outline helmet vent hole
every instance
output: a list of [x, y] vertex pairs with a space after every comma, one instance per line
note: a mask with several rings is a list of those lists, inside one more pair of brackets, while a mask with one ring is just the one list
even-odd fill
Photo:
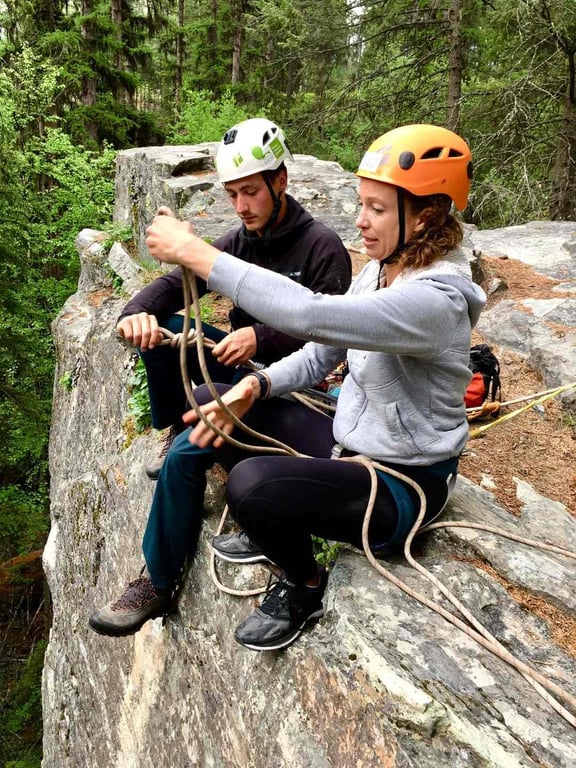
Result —
[[266, 145], [270, 140], [270, 134], [267, 130], [263, 135], [262, 138], [262, 145]]
[[432, 148], [427, 151], [422, 155], [421, 159], [425, 160], [428, 159], [435, 159], [440, 157], [442, 153], [443, 147], [435, 147], [437, 148]]
[[463, 155], [463, 153], [455, 149], [450, 149], [448, 157], [462, 157]]
[[415, 156], [412, 152], [406, 151], [400, 154], [398, 161], [400, 168], [404, 170], [409, 170], [413, 165], [415, 161]]
[[235, 140], [238, 132], [235, 128], [233, 128], [226, 133], [223, 138], [223, 143], [224, 145], [228, 145], [234, 143]]

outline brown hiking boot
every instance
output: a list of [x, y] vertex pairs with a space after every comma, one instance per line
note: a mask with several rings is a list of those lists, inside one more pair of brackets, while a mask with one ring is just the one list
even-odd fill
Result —
[[97, 633], [110, 636], [123, 636], [136, 633], [146, 621], [175, 612], [175, 604], [168, 592], [158, 591], [147, 576], [140, 575], [137, 579], [131, 582], [120, 597], [94, 613], [89, 620], [89, 626]]
[[164, 462], [165, 457], [173, 441], [179, 433], [176, 427], [172, 426], [166, 430], [166, 431], [162, 438], [161, 450], [157, 458], [148, 464], [145, 469], [147, 475], [150, 479], [155, 480], [158, 478]]

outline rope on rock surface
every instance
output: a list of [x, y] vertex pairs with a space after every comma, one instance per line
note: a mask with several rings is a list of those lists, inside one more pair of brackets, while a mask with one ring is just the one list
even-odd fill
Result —
[[[576, 717], [548, 693], [549, 690], [576, 710], [576, 698], [555, 683], [514, 656], [490, 633], [440, 580], [415, 560], [411, 552], [411, 547], [414, 537], [419, 533], [435, 528], [453, 526], [452, 522], [435, 523], [420, 529], [426, 510], [426, 498], [420, 486], [410, 478], [390, 468], [361, 456], [341, 458], [340, 460], [356, 462], [365, 466], [372, 479], [371, 492], [362, 528], [362, 542], [365, 555], [373, 567], [389, 581], [414, 599], [437, 613], [495, 655], [519, 671], [556, 712], [562, 716], [569, 724], [576, 728]], [[454, 614], [446, 610], [441, 604], [414, 590], [381, 565], [371, 551], [368, 536], [369, 526], [375, 502], [377, 487], [376, 469], [396, 477], [411, 486], [418, 495], [420, 502], [420, 512], [406, 539], [404, 546], [404, 554], [408, 563], [436, 587], [454, 606], [469, 623], [464, 622]], [[523, 539], [496, 528], [490, 528], [491, 532], [495, 532], [529, 545], [539, 547], [539, 543], [531, 540]], [[559, 548], [553, 549], [576, 559], [576, 554]], [[483, 526], [462, 524], [468, 527], [484, 528]]]
[[[483, 411], [486, 406], [490, 406], [505, 407], [533, 400], [545, 395], [557, 394], [558, 387], [554, 387], [546, 390], [516, 398], [511, 400], [500, 402], [502, 401], [495, 401], [491, 402], [487, 401], [480, 406], [471, 407], [466, 409], [466, 414], [472, 414]], [[576, 386], [576, 382], [566, 386], [569, 388]]]
[[[576, 387], [576, 382], [560, 386], [554, 389], [548, 390], [537, 395], [533, 395], [528, 403], [513, 411], [497, 418], [491, 422], [472, 429], [469, 434], [469, 439], [473, 439], [484, 433], [495, 425], [503, 423], [557, 395]], [[519, 398], [518, 400], [509, 402], [508, 404], [525, 401], [530, 398]], [[498, 403], [500, 407], [506, 403]], [[488, 407], [495, 404], [489, 403]]]
[[[519, 671], [552, 708], [576, 729], [576, 716], [559, 703], [551, 694], [563, 701], [576, 711], [576, 698], [552, 681], [515, 657], [487, 630], [440, 580], [416, 561], [410, 551], [415, 535], [443, 527], [464, 527], [473, 528], [504, 536], [518, 542], [576, 559], [576, 553], [554, 546], [523, 538], [503, 529], [462, 521], [449, 521], [421, 526], [426, 512], [426, 498], [420, 486], [410, 478], [388, 467], [360, 455], [335, 459], [358, 463], [365, 467], [371, 477], [371, 489], [362, 529], [362, 542], [365, 555], [375, 570], [408, 595], [437, 613], [486, 649]], [[445, 609], [441, 604], [414, 590], [381, 565], [371, 551], [368, 536], [369, 527], [377, 492], [377, 469], [399, 479], [413, 488], [420, 501], [420, 512], [405, 541], [404, 554], [408, 563], [436, 587], [450, 601], [465, 620]], [[186, 346], [178, 341], [182, 377], [188, 400], [201, 421], [226, 441], [242, 449], [260, 453], [271, 453], [306, 457], [288, 446], [248, 427], [223, 403], [210, 377], [205, 360], [203, 335], [200, 328], [200, 311], [195, 276], [183, 267], [183, 281], [186, 306], [182, 338], [190, 339], [190, 302], [194, 307], [196, 326], [195, 338], [201, 370], [210, 392], [220, 407], [228, 413], [235, 425], [257, 440], [270, 443], [270, 447], [243, 443], [222, 431], [203, 414], [194, 397], [187, 371]], [[217, 587], [228, 594], [240, 596], [250, 596], [263, 593], [266, 587], [250, 590], [234, 590], [221, 584], [216, 571], [214, 555], [212, 551], [210, 563], [211, 575]], [[575, 386], [576, 383], [542, 393], [537, 403]], [[227, 513], [226, 507], [218, 525], [217, 535], [223, 528]], [[536, 403], [532, 402], [517, 412], [522, 412]], [[497, 423], [512, 417], [516, 412], [500, 419]]]

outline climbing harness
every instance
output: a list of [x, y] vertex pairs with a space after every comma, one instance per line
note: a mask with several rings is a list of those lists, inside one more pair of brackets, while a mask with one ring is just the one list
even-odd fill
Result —
[[[365, 467], [371, 477], [371, 489], [362, 528], [362, 545], [368, 561], [381, 575], [408, 595], [437, 613], [495, 655], [519, 671], [552, 708], [576, 729], [576, 715], [561, 704], [560, 699], [576, 713], [576, 698], [555, 683], [514, 656], [486, 629], [439, 579], [415, 560], [411, 552], [412, 543], [416, 535], [441, 528], [458, 527], [482, 530], [530, 546], [555, 553], [576, 560], [576, 553], [559, 547], [523, 538], [504, 529], [463, 521], [435, 522], [422, 526], [426, 511], [426, 498], [419, 484], [406, 475], [363, 456], [353, 456], [334, 459], [358, 463]], [[185, 305], [183, 334], [172, 334], [164, 330], [169, 344], [179, 347], [182, 378], [188, 401], [200, 420], [224, 440], [239, 448], [254, 452], [279, 454], [306, 457], [284, 443], [257, 432], [246, 425], [223, 402], [207, 370], [204, 349], [210, 342], [204, 339], [201, 329], [199, 298], [194, 274], [186, 268], [182, 268]], [[439, 603], [414, 590], [381, 565], [371, 551], [368, 536], [369, 526], [377, 494], [377, 470], [397, 478], [411, 487], [420, 499], [420, 511], [404, 543], [404, 555], [408, 563], [441, 592], [458, 611], [462, 618], [448, 610]], [[196, 345], [200, 367], [206, 384], [215, 401], [226, 412], [237, 427], [249, 435], [270, 444], [266, 447], [244, 443], [226, 433], [206, 417], [195, 399], [187, 370], [186, 349], [192, 342]], [[575, 383], [538, 393], [538, 399], [490, 423], [471, 431], [470, 437], [474, 437], [496, 424], [504, 421], [552, 397], [576, 386]], [[264, 593], [265, 587], [251, 590], [236, 590], [225, 586], [219, 580], [215, 564], [215, 554], [211, 552], [210, 569], [213, 580], [221, 591], [236, 596], [250, 596]], [[317, 402], [307, 394], [291, 393], [304, 404], [322, 407], [329, 404]], [[223, 528], [228, 510], [226, 506], [218, 523], [217, 535]], [[190, 306], [194, 309], [196, 329], [193, 333], [190, 329]], [[499, 403], [500, 407], [523, 402], [526, 397], [506, 403]], [[473, 412], [479, 409], [466, 409]]]

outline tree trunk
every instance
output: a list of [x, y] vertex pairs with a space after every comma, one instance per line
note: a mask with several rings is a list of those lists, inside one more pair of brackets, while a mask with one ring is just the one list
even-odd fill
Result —
[[[95, 104], [97, 93], [97, 86], [95, 77], [91, 74], [90, 76], [85, 76], [82, 85], [82, 90], [80, 96], [82, 104], [87, 107], [91, 107]], [[93, 47], [91, 42], [93, 37], [89, 24], [85, 20], [89, 14], [93, 12], [92, 0], [83, 0], [81, 10], [82, 15], [81, 30], [81, 36], [87, 42], [86, 47], [87, 52], [91, 51]], [[90, 139], [97, 141], [97, 127], [94, 121], [85, 120], [85, 129]]]
[[553, 185], [550, 200], [550, 220], [576, 220], [576, 104], [574, 98], [574, 53], [571, 57], [572, 83], [572, 93], [567, 94], [564, 103], [564, 111], [560, 133], [558, 137], [555, 157]]
[[[113, 51], [112, 66], [117, 71], [121, 71], [125, 65], [123, 54], [124, 45], [123, 32], [123, 5], [122, 0], [110, 0], [110, 9], [113, 28], [113, 33], [116, 45]], [[132, 99], [131, 94], [122, 87], [118, 92], [114, 94], [122, 103], [131, 103]]]
[[459, 134], [460, 126], [461, 96], [463, 67], [462, 56], [462, 0], [452, 0], [447, 15], [450, 32], [448, 95], [447, 100], [447, 115], [446, 124], [449, 129]]
[[552, 220], [571, 220], [576, 218], [576, 39], [574, 39], [574, 30], [570, 24], [566, 25], [562, 16], [554, 18], [551, 4], [542, 2], [541, 13], [553, 38], [555, 39], [558, 50], [566, 53], [567, 67], [567, 82], [562, 105], [562, 121], [557, 139], [554, 166], [554, 174], [549, 204], [549, 215]]
[[233, 40], [232, 68], [231, 77], [231, 84], [234, 85], [238, 84], [240, 80], [240, 68], [242, 48], [243, 33], [242, 22], [242, 15], [240, 14], [237, 24], [234, 29]]
[[217, 36], [218, 14], [218, 0], [212, 0], [211, 5], [211, 12], [212, 22], [208, 30], [208, 39], [209, 43], [215, 53], [218, 40]]
[[269, 36], [267, 41], [265, 54], [264, 55], [264, 60], [266, 65], [264, 69], [263, 79], [262, 84], [264, 89], [267, 89], [270, 85], [272, 78], [271, 74], [273, 71], [272, 65], [274, 50], [274, 46], [273, 41], [271, 36]]
[[178, 32], [176, 36], [176, 66], [175, 75], [174, 98], [174, 107], [175, 113], [177, 113], [181, 100], [183, 81], [184, 57], [184, 34], [183, 30], [185, 21], [185, 15], [184, 0], [178, 0]]

